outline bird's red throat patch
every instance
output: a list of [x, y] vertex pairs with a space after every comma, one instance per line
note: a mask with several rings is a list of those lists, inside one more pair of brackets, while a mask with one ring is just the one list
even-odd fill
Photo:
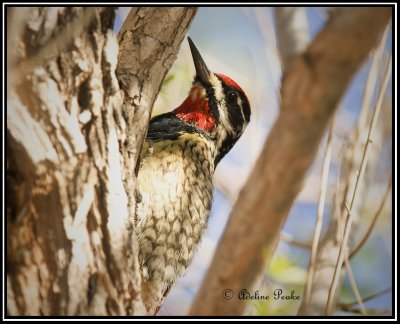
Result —
[[176, 116], [185, 121], [185, 122], [200, 128], [208, 132], [212, 130], [215, 123], [215, 119], [211, 114], [209, 105], [204, 89], [198, 86], [193, 86], [188, 96], [185, 100], [179, 107], [172, 111]]

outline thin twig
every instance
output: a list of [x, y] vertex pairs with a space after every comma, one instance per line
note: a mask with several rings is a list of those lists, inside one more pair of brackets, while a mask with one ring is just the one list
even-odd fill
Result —
[[361, 240], [350, 254], [348, 259], [350, 259], [356, 255], [361, 249], [370, 236], [377, 221], [379, 217], [380, 216], [385, 204], [391, 190], [392, 184], [392, 179], [390, 176], [388, 183], [387, 189], [376, 212], [374, 215], [373, 219], [367, 231]]
[[305, 304], [307, 305], [309, 301], [313, 279], [316, 267], [317, 254], [319, 241], [323, 222], [323, 218], [326, 195], [328, 181], [329, 169], [331, 157], [334, 120], [332, 118], [330, 125], [327, 140], [325, 155], [323, 163], [321, 178], [320, 188], [320, 192], [318, 204], [317, 215], [317, 220], [315, 225], [313, 242], [312, 245], [311, 255], [306, 286], [304, 296]]
[[[354, 167], [359, 145], [361, 145], [359, 142], [361, 138], [360, 133], [365, 128], [370, 105], [371, 107], [371, 102], [377, 82], [378, 75], [379, 69], [379, 64], [382, 58], [386, 41], [388, 31], [389, 27], [386, 27], [379, 45], [374, 51], [371, 64], [365, 85], [363, 94], [361, 107], [357, 125], [352, 135], [352, 140], [351, 138], [352, 145], [348, 148], [351, 149], [351, 156], [349, 160], [348, 170], [353, 170]], [[348, 175], [345, 182], [343, 198], [344, 197], [343, 203], [345, 201], [351, 186], [352, 181], [351, 172], [347, 171]], [[344, 206], [342, 203], [342, 210]]]
[[[367, 309], [366, 311], [366, 315], [380, 315], [392, 313], [392, 308], [385, 308], [383, 309]], [[356, 308], [341, 308], [341, 310], [352, 313], [359, 314], [361, 313], [361, 310]]]
[[346, 145], [343, 145], [340, 153], [341, 155], [339, 161], [337, 176], [336, 182], [335, 195], [335, 201], [334, 216], [336, 213], [337, 217], [336, 222], [337, 223], [336, 230], [336, 239], [341, 240], [343, 231], [341, 227], [341, 222], [342, 216], [340, 204], [340, 189], [342, 173], [343, 165], [345, 159], [344, 156], [344, 152], [346, 149]]
[[[363, 298], [362, 300], [364, 303], [370, 300], [378, 297], [391, 291], [392, 291], [392, 287], [388, 287], [390, 288], [387, 288], [378, 292]], [[344, 308], [342, 307], [349, 308], [350, 308], [358, 304], [357, 300], [353, 302], [349, 303], [341, 303], [340, 302], [339, 307]]]
[[348, 217], [351, 213], [351, 211], [347, 203], [345, 201], [344, 206], [346, 210], [347, 214]]
[[344, 261], [350, 283], [355, 297], [360, 308], [361, 313], [365, 315], [367, 315], [367, 311], [364, 304], [355, 279], [349, 260], [348, 254], [346, 250]]
[[291, 235], [282, 231], [280, 235], [280, 240], [285, 241], [285, 242], [300, 248], [307, 249], [311, 249], [311, 245], [312, 244], [303, 242], [293, 239], [293, 237]]
[[[347, 248], [346, 248], [344, 261], [353, 293], [356, 299], [356, 303], [359, 305], [361, 313], [365, 315], [367, 314], [367, 312], [362, 300], [354, 275], [349, 261]], [[346, 222], [343, 217], [339, 217], [338, 222], [339, 233], [344, 233], [343, 229], [345, 225], [342, 223]], [[346, 202], [345, 201], [344, 206], [347, 212], [347, 215], [350, 215], [350, 210]], [[340, 245], [342, 246], [343, 242], [343, 238], [344, 239], [342, 235], [340, 235]], [[338, 215], [341, 216], [342, 214]]]
[[368, 155], [371, 141], [372, 133], [375, 128], [383, 100], [391, 73], [392, 57], [390, 54], [390, 58], [388, 61], [386, 69], [385, 76], [380, 89], [377, 102], [375, 107], [367, 138], [359, 171], [353, 193], [350, 205], [350, 213], [348, 214], [342, 243], [340, 247], [339, 254], [332, 283], [329, 291], [328, 300], [326, 306], [325, 313], [330, 315], [333, 305], [334, 297], [339, 279], [340, 270], [341, 270], [344, 258], [344, 254], [348, 241], [353, 220], [355, 216], [352, 210], [357, 198], [361, 181], [364, 175], [366, 166], [368, 159]]

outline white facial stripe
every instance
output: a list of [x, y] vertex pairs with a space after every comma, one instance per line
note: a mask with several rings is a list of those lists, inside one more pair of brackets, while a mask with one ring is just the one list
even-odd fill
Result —
[[222, 83], [212, 72], [209, 79], [209, 80], [214, 90], [214, 94], [217, 101], [219, 114], [220, 114], [220, 120], [222, 124], [225, 128], [230, 134], [234, 134], [234, 131], [230, 124], [228, 117], [228, 112], [224, 109], [221, 107], [226, 107], [225, 102], [225, 97], [223, 89]]
[[220, 102], [224, 99], [224, 96], [222, 82], [212, 73], [211, 72], [209, 80], [214, 89], [214, 94], [216, 98], [217, 101]]
[[243, 131], [247, 125], [247, 123], [246, 118], [245, 118], [242, 104], [242, 100], [240, 96], [238, 96], [237, 101], [238, 106], [239, 106], [242, 117], [243, 118], [242, 131], [243, 133]]

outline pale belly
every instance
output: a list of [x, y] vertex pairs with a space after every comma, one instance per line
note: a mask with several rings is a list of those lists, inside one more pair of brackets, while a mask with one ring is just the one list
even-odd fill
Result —
[[162, 291], [168, 288], [183, 271], [189, 266], [201, 238], [205, 231], [211, 207], [213, 186], [212, 179], [214, 168], [210, 150], [206, 143], [200, 142], [193, 143], [188, 139], [182, 138], [185, 144], [176, 141], [160, 142], [153, 143], [152, 154], [144, 158], [138, 174], [138, 188], [142, 201], [138, 204], [136, 228], [139, 240], [140, 250], [139, 260], [145, 280], [149, 281], [157, 290]]

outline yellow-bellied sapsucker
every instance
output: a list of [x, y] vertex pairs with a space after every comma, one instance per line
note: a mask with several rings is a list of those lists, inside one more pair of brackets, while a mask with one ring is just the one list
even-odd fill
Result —
[[188, 38], [196, 70], [196, 76], [188, 96], [180, 106], [171, 112], [160, 115], [151, 119], [146, 140], [142, 151], [138, 179], [137, 231], [140, 249], [139, 259], [145, 284], [151, 286], [152, 290], [164, 295], [177, 278], [189, 265], [201, 238], [205, 231], [212, 203], [214, 170], [217, 165], [240, 137], [250, 120], [250, 104], [243, 90], [232, 80], [224, 75], [210, 72], [192, 41]]

